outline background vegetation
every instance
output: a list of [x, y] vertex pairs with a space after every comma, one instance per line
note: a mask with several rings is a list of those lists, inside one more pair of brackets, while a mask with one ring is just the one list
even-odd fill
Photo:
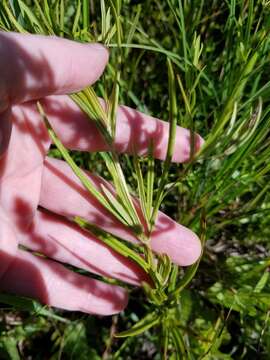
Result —
[[[200, 133], [207, 141], [197, 161], [191, 165], [171, 165], [168, 183], [175, 185], [162, 204], [162, 210], [176, 220], [198, 232], [202, 209], [206, 218], [206, 246], [197, 274], [190, 285], [182, 291], [173, 321], [185, 343], [188, 359], [268, 359], [270, 351], [270, 330], [269, 235], [270, 231], [269, 164], [270, 146], [269, 129], [270, 94], [269, 61], [270, 2], [246, 0], [211, 1], [149, 0], [141, 1], [123, 0], [121, 12], [123, 43], [120, 100], [125, 104], [166, 120], [169, 116], [168, 102], [167, 57], [171, 60], [180, 79], [178, 92], [179, 124]], [[146, 331], [141, 336], [124, 339], [113, 338], [114, 333], [127, 329], [151, 310], [150, 305], [145, 302], [142, 290], [132, 289], [128, 308], [118, 316], [102, 318], [44, 308], [35, 302], [1, 294], [0, 327], [0, 359], [161, 359], [159, 329]], [[102, 21], [99, 1], [89, 1], [90, 20], [78, 11], [84, 0], [19, 1], [2, 1], [0, 8], [1, 27], [8, 31], [14, 29], [11, 18], [17, 19], [19, 26], [32, 32], [50, 33], [39, 11], [39, 5], [45, 15], [47, 10], [54, 17], [53, 32], [66, 38], [102, 40]], [[96, 91], [103, 95], [105, 84], [113, 80], [117, 59], [116, 42], [113, 33], [107, 33], [107, 44], [111, 49], [110, 65], [102, 82], [97, 84]], [[108, 176], [101, 160], [97, 155], [75, 153], [74, 158], [78, 164]], [[130, 184], [135, 188], [134, 171], [129, 158], [122, 156], [121, 160]], [[22, 10], [21, 3], [29, 6], [37, 18], [28, 17], [27, 7]], [[170, 359], [182, 358], [179, 354], [172, 352], [168, 354]], [[156, 173], [161, 172], [161, 164], [156, 160]], [[52, 149], [52, 156], [60, 156], [58, 149]]]

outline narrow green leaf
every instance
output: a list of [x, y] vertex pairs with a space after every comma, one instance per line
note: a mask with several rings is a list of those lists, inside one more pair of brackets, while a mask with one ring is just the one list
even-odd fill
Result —
[[73, 220], [80, 226], [88, 230], [95, 235], [102, 241], [113, 249], [120, 254], [125, 257], [129, 258], [139, 265], [147, 274], [149, 271], [149, 266], [142, 256], [134, 251], [123, 243], [119, 238], [101, 229], [81, 218], [77, 217]]
[[18, 1], [18, 3], [23, 15], [26, 15], [28, 19], [36, 33], [44, 34], [46, 32], [43, 26], [34, 13], [23, 1], [19, 0]]
[[68, 323], [69, 321], [67, 319], [57, 315], [53, 313], [54, 312], [46, 308], [46, 306], [42, 305], [36, 301], [32, 299], [29, 298], [16, 295], [12, 295], [3, 293], [0, 293], [0, 301], [1, 303], [9, 305], [19, 310], [24, 311], [33, 312], [37, 315], [39, 315], [54, 319], [61, 322]]
[[184, 89], [184, 87], [179, 74], [177, 74], [177, 79], [181, 93], [183, 98], [187, 113], [188, 113], [190, 116], [192, 112], [191, 110], [190, 101], [189, 103], [188, 97]]
[[81, 14], [81, 0], [78, 0], [77, 5], [76, 11], [74, 19], [72, 29], [72, 33], [74, 37], [76, 33], [76, 32], [80, 30], [79, 25], [80, 18]]
[[16, 30], [21, 33], [28, 33], [20, 24], [16, 19], [9, 8], [9, 6], [7, 4], [6, 0], [5, 1], [3, 4], [3, 7], [5, 11], [10, 22], [15, 29]]
[[43, 5], [44, 11], [44, 15], [47, 19], [47, 20], [52, 28], [53, 28], [53, 21], [50, 14], [50, 7], [48, 3], [48, 0], [43, 0], [44, 7]]
[[118, 197], [121, 202], [121, 205], [125, 208], [129, 215], [132, 220], [134, 230], [135, 230], [141, 234], [143, 230], [140, 219], [138, 215], [134, 205], [133, 200], [129, 192], [126, 182], [119, 160], [118, 155], [113, 151], [110, 153], [101, 153], [101, 155], [105, 161], [108, 169], [113, 179], [113, 182], [115, 186]]
[[[1, 348], [3, 345], [5, 349], [8, 354], [8, 359], [11, 360], [19, 360], [21, 359], [17, 346], [17, 341], [15, 337], [10, 336], [6, 335], [2, 335], [0, 340], [1, 342]], [[3, 357], [6, 359], [6, 356]], [[2, 351], [1, 352], [2, 354]]]
[[250, 39], [252, 25], [253, 21], [254, 13], [254, 0], [249, 0], [248, 3], [248, 12], [247, 23], [245, 35], [245, 43], [249, 43]]
[[88, 0], [82, 0], [83, 18], [83, 30], [88, 33], [90, 21], [90, 1]]
[[200, 69], [199, 62], [199, 60], [201, 56], [203, 49], [203, 44], [201, 44], [201, 40], [200, 35], [196, 36], [198, 35], [194, 34], [193, 45], [194, 51], [193, 60], [193, 64], [196, 68]]
[[151, 215], [153, 204], [154, 181], [155, 177], [155, 164], [153, 154], [153, 142], [151, 141], [148, 148], [147, 170], [147, 176], [146, 174], [147, 180], [146, 196], [147, 210], [148, 218], [150, 219], [149, 222], [151, 222]]
[[[54, 31], [52, 25], [51, 19], [48, 13], [44, 12], [44, 11], [41, 7], [38, 1], [39, 0], [34, 0], [35, 5], [37, 9], [39, 15], [42, 20], [43, 23], [47, 30], [46, 34], [48, 33], [50, 35], [54, 35]], [[45, 1], [45, 5], [46, 3], [48, 1]]]
[[[109, 109], [108, 116], [110, 120], [110, 129], [111, 135], [113, 139], [115, 138], [116, 126], [117, 111], [119, 102], [119, 93], [120, 89], [119, 85], [120, 79], [120, 72], [118, 69], [115, 73], [115, 78], [114, 83], [113, 90], [110, 97], [110, 104]], [[119, 61], [118, 68], [121, 66]]]
[[145, 188], [142, 174], [141, 167], [139, 161], [139, 159], [136, 153], [134, 153], [133, 158], [134, 170], [135, 168], [137, 183], [138, 188], [140, 203], [141, 207], [147, 226], [148, 233], [150, 230], [150, 212], [148, 212], [147, 200], [146, 199]]
[[158, 315], [154, 312], [147, 315], [141, 320], [135, 324], [132, 328], [126, 331], [116, 334], [115, 337], [120, 338], [131, 336], [135, 336], [140, 334], [148, 330], [154, 326], [159, 323], [160, 319]]
[[268, 270], [268, 268], [263, 274], [260, 279], [256, 285], [255, 290], [254, 288], [254, 293], [260, 293], [264, 288], [268, 282], [270, 274]]
[[65, 11], [65, 7], [64, 0], [60, 0], [60, 36], [64, 37], [64, 23]]
[[139, 19], [141, 12], [141, 10], [142, 8], [140, 3], [137, 7], [136, 15], [132, 21], [131, 26], [128, 33], [127, 38], [127, 44], [131, 43], [133, 38], [136, 31], [137, 26], [139, 21]]
[[172, 265], [171, 261], [168, 255], [166, 254], [161, 254], [159, 257], [158, 272], [160, 275], [162, 279], [162, 282], [163, 286], [166, 284], [169, 278], [170, 272], [171, 274]]
[[151, 220], [151, 224], [154, 224], [159, 208], [164, 196], [164, 189], [166, 184], [168, 173], [172, 158], [174, 149], [175, 139], [176, 134], [178, 111], [177, 109], [176, 92], [175, 75], [171, 61], [168, 58], [167, 62], [168, 70], [169, 96], [169, 103], [170, 111], [169, 116], [170, 120], [168, 145], [167, 149], [166, 158], [164, 163], [163, 170], [159, 185], [158, 191], [156, 196], [155, 203], [152, 213]]
[[110, 99], [110, 110], [109, 114], [111, 133], [113, 140], [115, 136], [116, 126], [116, 119], [119, 100], [120, 82], [121, 75], [122, 57], [122, 51], [121, 47], [122, 39], [122, 30], [120, 18], [121, 4], [116, 1], [116, 7], [112, 0], [109, 0], [110, 5], [114, 16], [116, 28], [117, 44], [117, 60], [113, 90]]
[[171, 334], [173, 341], [175, 345], [175, 351], [176, 359], [182, 360], [186, 358], [185, 356], [186, 354], [186, 349], [185, 344], [179, 329], [175, 328], [174, 328], [172, 329], [171, 330]]
[[190, 158], [189, 160], [191, 164], [193, 160], [195, 153], [195, 133], [193, 117], [192, 112], [192, 108], [188, 97], [185, 91], [183, 84], [179, 75], [177, 73], [177, 78], [178, 84], [180, 88], [182, 96], [184, 101], [186, 112], [186, 117], [187, 115], [188, 122], [187, 126], [189, 127], [191, 135], [190, 140]]
[[101, 188], [107, 199], [110, 204], [123, 220], [122, 223], [123, 221], [126, 225], [127, 226], [131, 228], [133, 227], [133, 221], [129, 214], [126, 210], [121, 204], [107, 188], [101, 184]]
[[101, 33], [102, 41], [105, 42], [106, 38], [107, 29], [106, 18], [106, 10], [105, 1], [103, 0], [100, 1], [101, 17]]
[[172, 268], [170, 276], [169, 284], [168, 288], [168, 292], [170, 293], [174, 291], [176, 286], [177, 278], [179, 270], [177, 265], [172, 264]]
[[166, 360], [168, 359], [168, 355], [169, 339], [169, 330], [166, 323], [164, 321], [162, 325], [161, 343], [161, 350], [163, 354], [163, 359]]
[[188, 62], [188, 46], [186, 37], [186, 33], [185, 18], [182, 4], [182, 0], [178, 0], [179, 16], [180, 23], [180, 27], [182, 42], [183, 51], [184, 55], [184, 59], [185, 73], [187, 76], [188, 68], [187, 69]]

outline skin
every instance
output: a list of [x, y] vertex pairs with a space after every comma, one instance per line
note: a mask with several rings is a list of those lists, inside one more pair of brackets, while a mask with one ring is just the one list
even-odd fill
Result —
[[[66, 94], [79, 90], [95, 82], [105, 69], [109, 56], [108, 50], [98, 44], [81, 44], [59, 38], [0, 32], [0, 226], [0, 290], [35, 298], [43, 303], [60, 308], [104, 315], [116, 314], [127, 305], [127, 293], [123, 288], [106, 284], [71, 271], [62, 264], [69, 264], [96, 274], [116, 278], [131, 284], [138, 285], [147, 277], [137, 266], [120, 256], [96, 239], [70, 222], [70, 217], [78, 215], [129, 241], [136, 242], [134, 236], [109, 214], [88, 194], [67, 165], [62, 161], [47, 157], [50, 142], [46, 129], [36, 108], [36, 99], [41, 101], [52, 126], [67, 148], [89, 152], [107, 149], [98, 131]], [[150, 138], [154, 141], [154, 156], [159, 159], [164, 159], [168, 140], [168, 124], [121, 105], [118, 110], [116, 137], [117, 151], [130, 153], [135, 147], [140, 155], [146, 154]], [[152, 247], [154, 251], [168, 254], [176, 264], [187, 266], [196, 261], [201, 251], [199, 239], [196, 234], [159, 212], [156, 228], [152, 236]], [[188, 130], [178, 127], [173, 161], [182, 162], [189, 160], [190, 135]], [[105, 180], [89, 174], [97, 186]], [[196, 139], [197, 150], [203, 141], [197, 134]]]

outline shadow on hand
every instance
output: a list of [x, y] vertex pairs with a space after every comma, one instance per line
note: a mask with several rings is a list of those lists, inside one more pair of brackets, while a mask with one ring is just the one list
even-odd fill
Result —
[[[75, 150], [87, 151], [91, 152], [96, 151], [104, 151], [109, 149], [94, 122], [89, 119], [73, 102], [71, 99], [60, 97], [50, 97], [41, 100], [53, 127], [55, 124], [56, 131], [66, 147]], [[150, 120], [148, 124], [141, 113], [129, 110], [126, 106], [122, 106], [118, 113], [118, 121], [116, 133], [116, 141], [115, 145], [116, 149], [119, 153], [126, 153], [133, 154], [136, 150], [139, 155], [143, 156], [147, 155], [150, 144], [152, 143], [154, 148], [154, 155], [159, 158], [161, 153], [164, 153], [164, 138], [167, 138], [168, 133], [159, 121]]]
[[[26, 251], [18, 250], [17, 255], [12, 258], [4, 252], [1, 252], [1, 260], [10, 262], [10, 266], [3, 276], [1, 277], [0, 288], [3, 291], [14, 294], [33, 298], [44, 304], [70, 310], [89, 312], [105, 315], [107, 310], [99, 310], [99, 301], [104, 304], [109, 303], [109, 313], [119, 312], [123, 307], [124, 297], [123, 293], [119, 293], [114, 286], [107, 286], [87, 277], [71, 271], [67, 269], [62, 265], [54, 261], [48, 260], [40, 256], [34, 255]], [[91, 300], [97, 303], [96, 307], [91, 305]]]
[[[63, 217], [40, 209], [37, 215], [46, 223], [47, 220], [49, 223], [58, 225], [60, 232], [51, 234], [45, 231], [41, 233], [40, 229], [35, 227], [35, 220], [33, 223], [31, 209], [23, 199], [17, 198], [15, 201], [15, 212], [25, 214], [26, 220], [19, 215], [17, 225], [21, 233], [22, 244], [31, 250], [42, 254], [52, 259], [62, 262], [67, 263], [92, 273], [108, 277], [118, 278], [132, 284], [137, 284], [141, 281], [145, 281], [148, 279], [145, 273], [134, 263], [123, 256], [115, 252], [111, 248], [104, 244], [93, 235], [89, 235], [89, 246], [89, 251], [96, 246], [99, 250], [101, 246], [110, 252], [115, 261], [122, 263], [124, 267], [128, 267], [133, 270], [128, 273], [122, 273], [115, 271], [110, 271], [110, 267], [103, 262], [102, 258], [94, 259], [96, 261], [87, 260], [87, 255], [84, 253], [80, 255], [72, 242], [72, 237], [68, 242], [61, 238], [65, 235], [60, 235], [62, 226], [69, 228], [69, 233], [73, 233], [74, 229], [77, 233], [81, 233], [82, 238], [86, 239], [88, 231], [81, 229], [76, 225]], [[26, 214], [30, 214], [29, 220], [31, 221], [30, 226], [24, 226], [28, 223]]]
[[46, 58], [46, 54], [42, 53], [42, 50], [33, 54], [29, 46], [29, 51], [22, 47], [19, 42], [27, 41], [27, 34], [24, 40], [24, 35], [21, 35], [19, 40], [14, 33], [10, 33], [0, 32], [0, 64], [1, 80], [0, 97], [5, 100], [7, 107], [32, 99], [36, 99], [40, 98], [41, 94], [48, 93], [53, 93], [56, 87], [52, 69]]
[[6, 262], [10, 264], [9, 268], [1, 278], [0, 285], [1, 290], [19, 295], [24, 296], [32, 297], [37, 299], [41, 302], [47, 304], [49, 303], [48, 293], [41, 274], [39, 269], [35, 266], [29, 262], [18, 257], [13, 257], [1, 250], [1, 261]]

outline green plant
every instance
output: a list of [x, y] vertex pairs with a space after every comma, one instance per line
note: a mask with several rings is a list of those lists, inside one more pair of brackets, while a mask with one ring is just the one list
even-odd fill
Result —
[[[265, 195], [268, 188], [269, 174], [269, 82], [265, 80], [268, 63], [269, 39], [269, 7], [267, 2], [232, 1], [218, 9], [217, 4], [212, 4], [212, 13], [208, 15], [204, 3], [175, 1], [146, 3], [146, 10], [152, 9], [167, 22], [169, 35], [165, 35], [159, 43], [156, 26], [150, 26], [148, 33], [143, 28], [149, 23], [140, 20], [140, 5], [136, 6], [127, 17], [129, 2], [119, 1], [100, 2], [101, 15], [97, 15], [98, 22], [93, 24], [93, 29], [89, 28], [88, 1], [35, 1], [25, 2], [17, 0], [1, 4], [1, 27], [6, 30], [28, 31], [33, 33], [54, 34], [82, 41], [101, 41], [113, 50], [107, 76], [97, 89], [107, 103], [106, 111], [101, 105], [93, 89], [86, 89], [80, 93], [72, 95], [73, 100], [82, 108], [97, 125], [106, 140], [110, 151], [96, 156], [101, 156], [104, 163], [102, 171], [107, 171], [113, 181], [116, 191], [103, 187], [99, 192], [86, 177], [50, 127], [41, 106], [39, 108], [56, 147], [88, 190], [123, 224], [133, 230], [140, 242], [140, 247], [131, 248], [111, 234], [107, 234], [82, 219], [73, 219], [80, 225], [87, 228], [116, 250], [132, 259], [148, 273], [152, 280], [152, 286], [144, 284], [143, 288], [149, 303], [146, 308], [145, 316], [130, 329], [119, 334], [120, 337], [136, 335], [155, 327], [162, 330], [155, 341], [161, 344], [160, 352], [164, 358], [232, 358], [220, 351], [221, 345], [231, 340], [225, 327], [232, 311], [239, 312], [242, 322], [245, 317], [257, 316], [262, 328], [266, 328], [269, 315], [269, 285], [267, 281], [267, 271], [261, 276], [260, 272], [268, 268], [269, 260], [263, 260], [258, 266], [250, 259], [244, 259], [242, 263], [250, 269], [246, 279], [235, 279], [238, 259], [230, 256], [226, 262], [222, 259], [217, 267], [223, 266], [227, 277], [218, 272], [222, 282], [213, 276], [208, 268], [212, 266], [215, 254], [206, 246], [206, 258], [202, 264], [202, 272], [206, 270], [211, 281], [204, 296], [213, 304], [219, 304], [221, 308], [220, 315], [204, 317], [199, 311], [203, 312], [202, 299], [191, 300], [191, 290], [186, 290], [199, 267], [199, 262], [184, 271], [180, 271], [172, 264], [167, 256], [156, 256], [149, 248], [149, 236], [154, 226], [157, 212], [163, 201], [177, 219], [199, 233], [203, 244], [206, 238], [211, 239], [226, 235], [226, 230], [238, 223], [238, 235], [231, 231], [230, 236], [237, 236], [248, 231], [247, 226], [257, 228], [262, 216], [269, 220], [269, 201]], [[150, 143], [147, 159], [140, 159], [134, 155], [132, 164], [127, 157], [119, 157], [112, 145], [115, 133], [116, 109], [120, 99], [144, 109], [144, 101], [154, 108], [160, 95], [161, 101], [157, 115], [164, 115], [170, 119], [170, 139], [165, 164], [154, 162]], [[195, 154], [193, 137], [190, 164], [171, 165], [176, 123], [207, 135], [205, 144], [199, 153]], [[154, 85], [160, 81], [155, 74], [142, 75], [152, 77], [153, 88], [138, 99], [137, 94], [141, 84], [134, 76], [145, 56], [151, 63], [153, 54], [158, 54], [163, 68], [167, 62], [168, 93], [165, 86], [155, 89]], [[141, 226], [140, 217], [133, 202], [130, 186], [137, 190], [146, 227]], [[190, 333], [190, 307], [197, 304], [199, 309]], [[129, 345], [127, 339], [113, 356], [118, 359]], [[260, 304], [258, 311], [247, 302], [251, 295], [254, 303]], [[124, 65], [128, 57], [130, 64], [127, 71]], [[219, 43], [220, 30], [226, 33]], [[171, 202], [178, 203], [178, 208], [171, 206]], [[144, 253], [143, 259], [137, 253]], [[126, 177], [131, 181], [127, 186]], [[164, 83], [166, 74], [162, 73]]]

